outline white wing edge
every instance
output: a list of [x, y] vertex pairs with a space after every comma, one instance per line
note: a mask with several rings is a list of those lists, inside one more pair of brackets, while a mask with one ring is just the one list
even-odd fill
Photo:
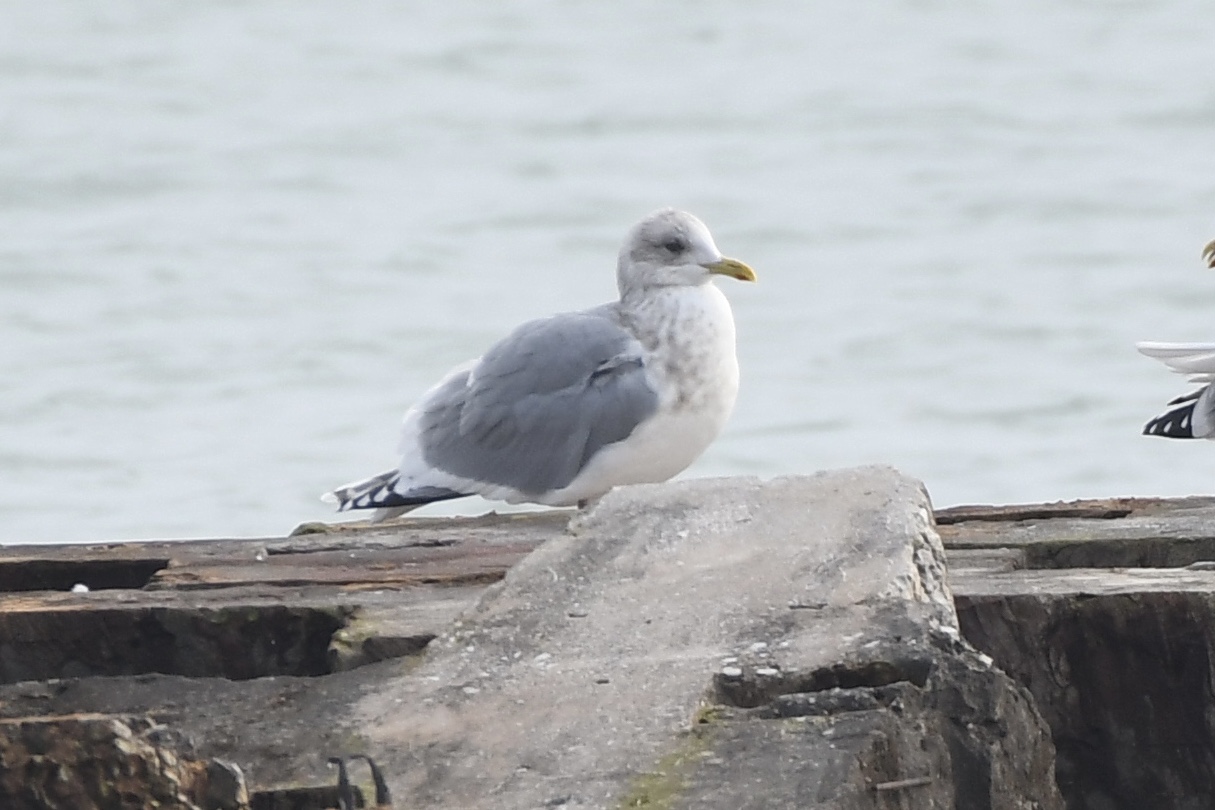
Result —
[[1178, 343], [1145, 341], [1136, 343], [1137, 350], [1144, 355], [1160, 361], [1177, 373], [1194, 375], [1193, 382], [1209, 382], [1215, 379], [1215, 343]]

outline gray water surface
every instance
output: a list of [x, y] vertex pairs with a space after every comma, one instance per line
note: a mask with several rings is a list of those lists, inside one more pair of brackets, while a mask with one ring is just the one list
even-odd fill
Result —
[[[315, 497], [332, 486], [391, 467], [400, 415], [441, 374], [528, 318], [597, 304], [613, 296], [615, 252], [628, 226], [655, 207], [677, 204], [704, 218], [723, 250], [757, 268], [759, 285], [722, 282], [738, 320], [743, 389], [728, 431], [685, 476], [773, 475], [884, 461], [924, 480], [938, 505], [1215, 492], [1215, 446], [1140, 437], [1141, 425], [1188, 385], [1133, 351], [1135, 340], [1215, 340], [1215, 274], [1203, 270], [1198, 254], [1215, 230], [1215, 8], [1199, 1], [990, 3], [890, 2], [521, 3], [108, 3], [99, 8], [48, 0], [0, 10], [0, 543], [274, 534], [331, 514]], [[465, 501], [445, 511], [482, 512], [488, 504]]]

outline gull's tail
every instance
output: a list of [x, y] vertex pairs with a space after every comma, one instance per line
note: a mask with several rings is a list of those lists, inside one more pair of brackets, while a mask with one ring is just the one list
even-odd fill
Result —
[[344, 485], [321, 496], [323, 501], [337, 504], [339, 512], [357, 509], [377, 509], [371, 519], [373, 523], [396, 517], [423, 505], [437, 501], [463, 497], [468, 494], [440, 487], [428, 486], [413, 487], [402, 494], [395, 489], [400, 480], [400, 471], [395, 469], [373, 477]]
[[1146, 435], [1157, 435], [1172, 438], [1215, 438], [1215, 391], [1210, 384], [1215, 378], [1215, 343], [1177, 343], [1143, 342], [1135, 345], [1140, 352], [1163, 363], [1175, 372], [1190, 375], [1191, 382], [1204, 384], [1202, 388], [1170, 401], [1168, 410], [1149, 421], [1142, 432]]

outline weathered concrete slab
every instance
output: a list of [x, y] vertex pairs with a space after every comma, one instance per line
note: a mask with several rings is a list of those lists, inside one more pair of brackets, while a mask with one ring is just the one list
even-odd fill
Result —
[[911, 791], [911, 807], [1060, 807], [1050, 773], [1050, 741], [1022, 691], [959, 645], [941, 548], [921, 486], [887, 469], [873, 468], [766, 482], [732, 479], [616, 489], [572, 527], [572, 537], [547, 543], [510, 571], [454, 629], [435, 640], [417, 670], [373, 686], [354, 708], [371, 745], [396, 774], [395, 792], [420, 807], [480, 808], [589, 807], [890, 807], [883, 791]]

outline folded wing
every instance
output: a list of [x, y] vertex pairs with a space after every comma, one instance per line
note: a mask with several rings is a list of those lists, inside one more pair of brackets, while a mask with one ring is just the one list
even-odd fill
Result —
[[[641, 345], [614, 320], [598, 311], [564, 314], [524, 324], [492, 349], [467, 371], [450, 377], [425, 398], [416, 421], [417, 441], [427, 467], [484, 487], [477, 491], [505, 488], [533, 496], [567, 487], [599, 449], [627, 438], [640, 423], [656, 411], [659, 399], [647, 376]], [[404, 473], [410, 461], [401, 464]]]

